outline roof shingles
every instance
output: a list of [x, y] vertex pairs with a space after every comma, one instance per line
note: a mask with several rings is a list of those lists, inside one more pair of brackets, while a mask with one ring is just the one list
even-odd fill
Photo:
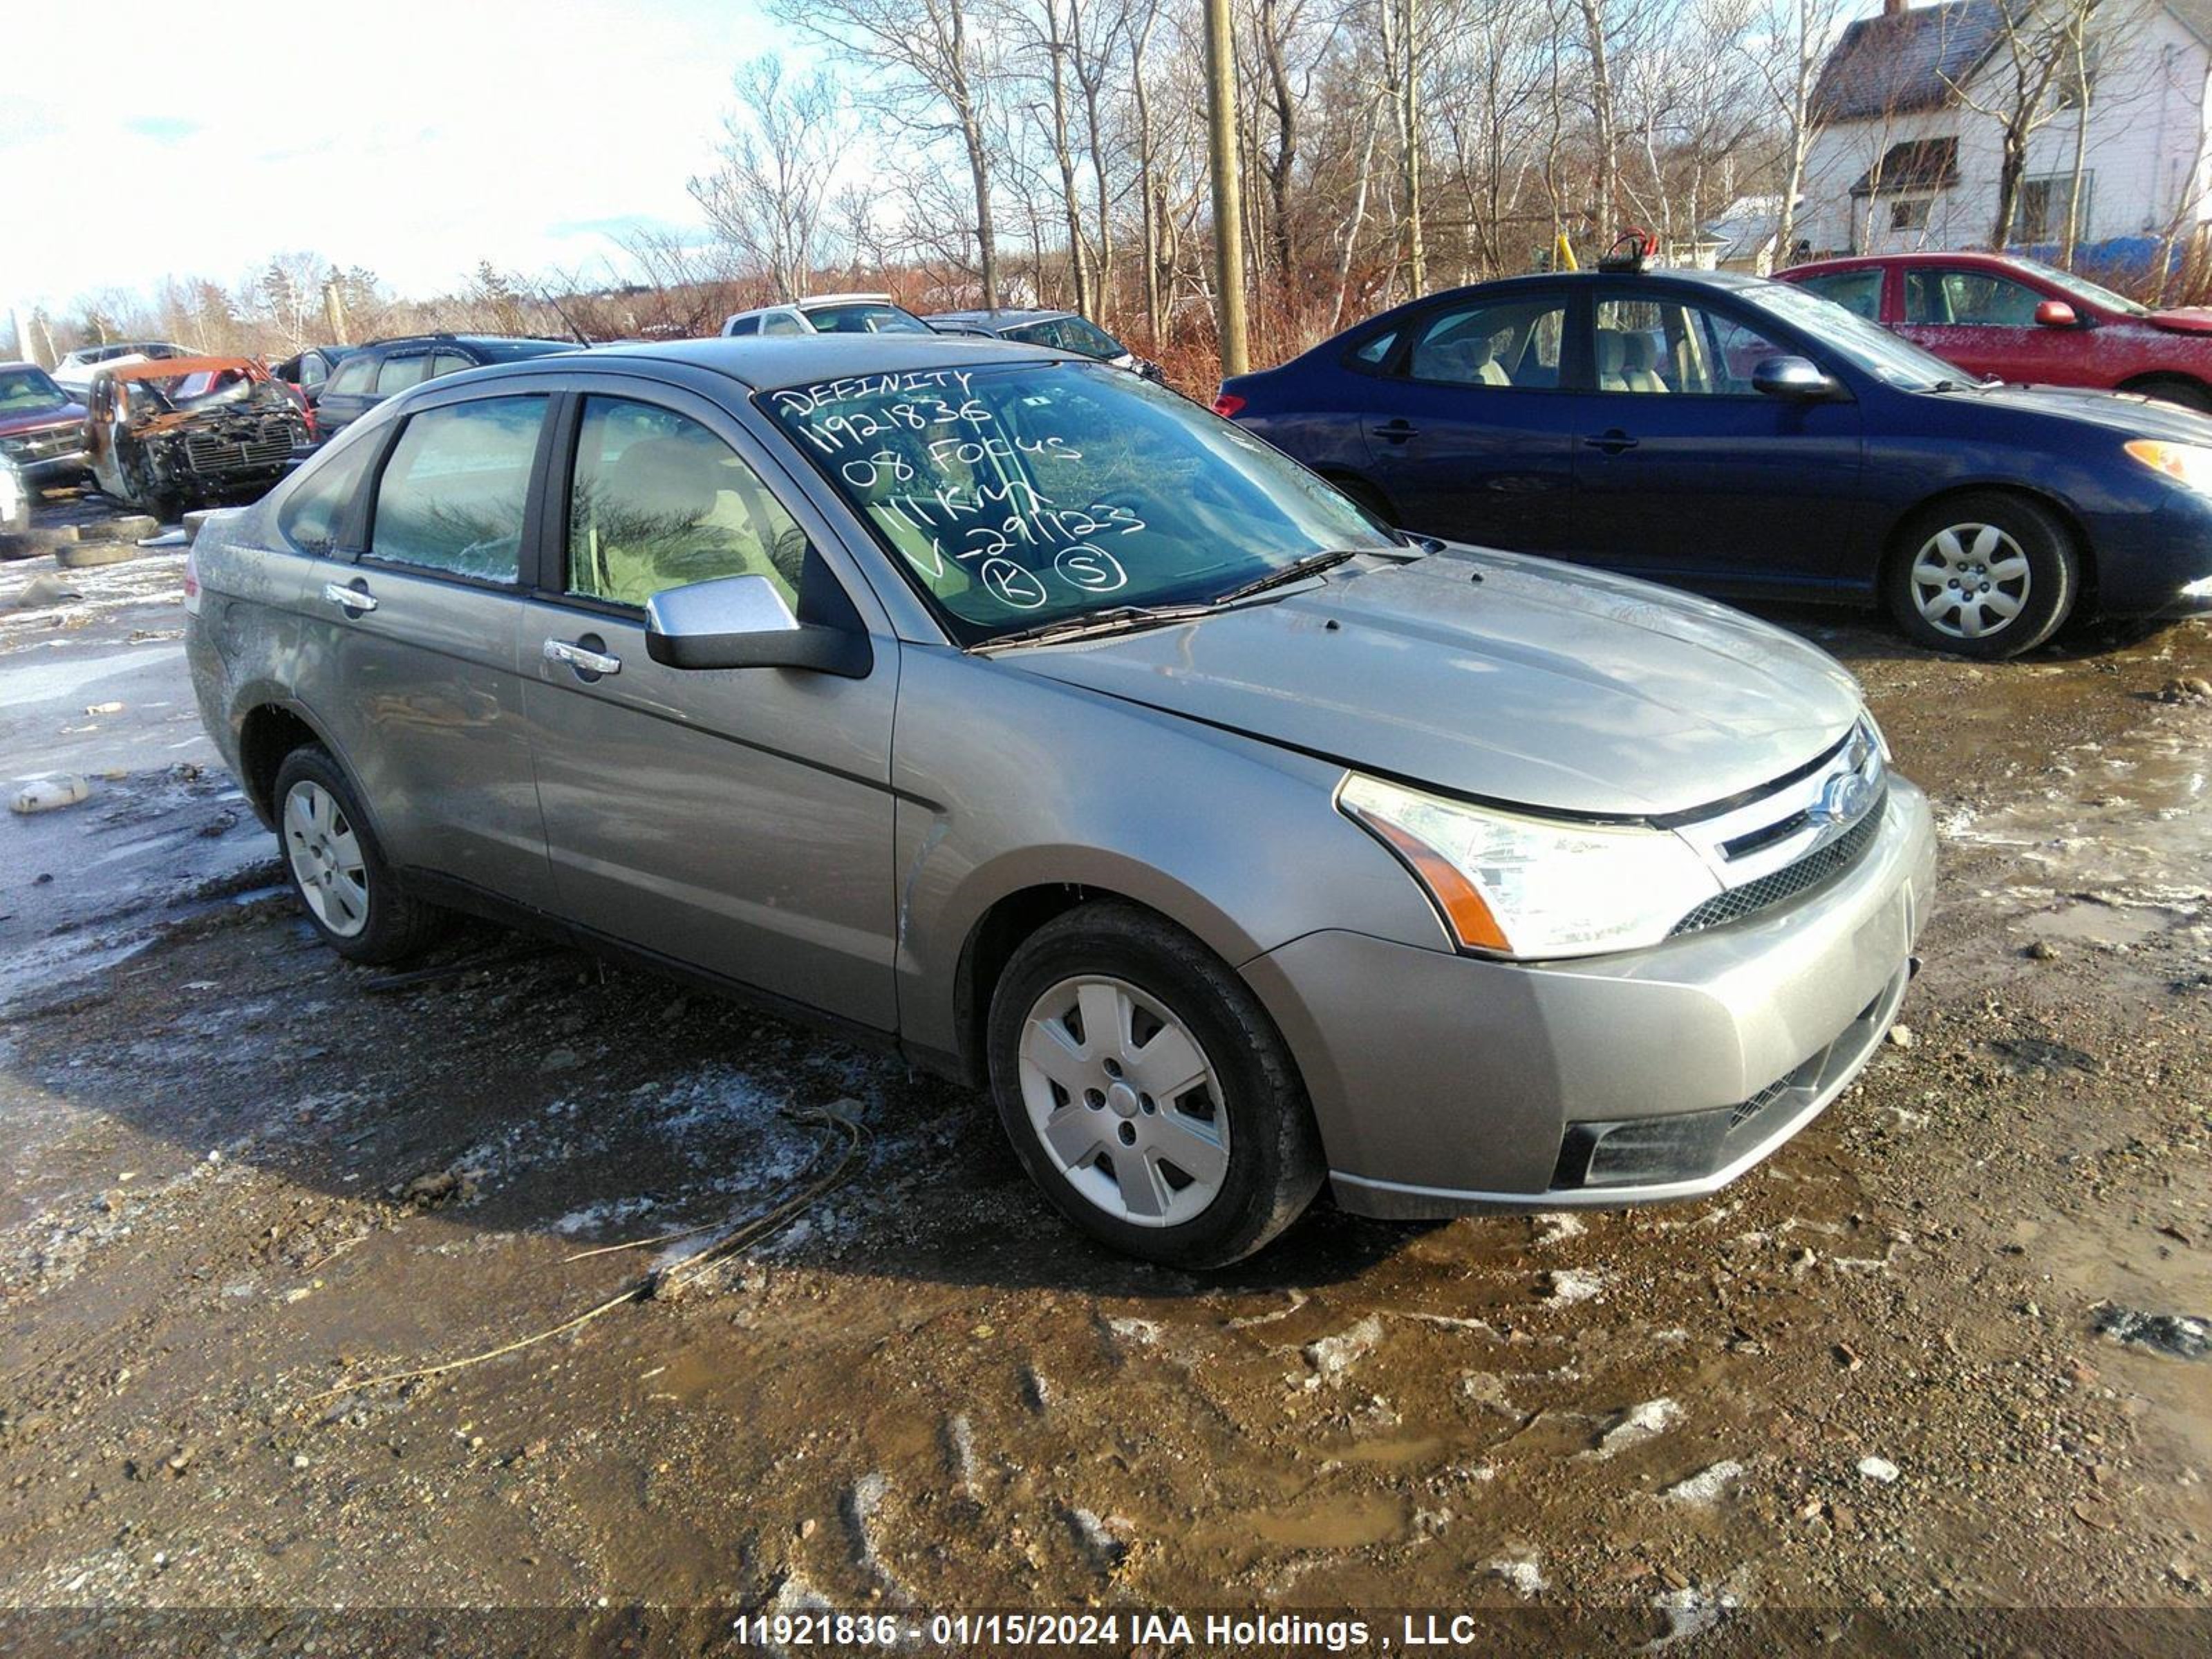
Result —
[[2002, 43], [2004, 0], [1948, 0], [1944, 3], [1863, 19], [1848, 27], [1827, 58], [1814, 90], [1812, 106], [1815, 119], [1826, 122], [1866, 119], [1942, 106], [1953, 99], [1954, 88], [1976, 70]]

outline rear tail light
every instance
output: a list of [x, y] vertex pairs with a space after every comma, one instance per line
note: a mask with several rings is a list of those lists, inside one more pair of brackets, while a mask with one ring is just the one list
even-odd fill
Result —
[[1212, 404], [1213, 412], [1224, 418], [1233, 417], [1245, 407], [1248, 400], [1240, 396], [1223, 391], [1218, 395]]
[[197, 553], [196, 547], [188, 549], [183, 577], [184, 605], [188, 616], [199, 615], [201, 604], [201, 587], [197, 568]]

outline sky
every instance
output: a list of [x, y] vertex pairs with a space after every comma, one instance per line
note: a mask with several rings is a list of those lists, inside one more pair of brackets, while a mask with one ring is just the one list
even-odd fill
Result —
[[0, 243], [0, 319], [14, 307], [59, 307], [93, 289], [148, 290], [170, 273], [237, 283], [276, 251], [306, 250], [373, 270], [397, 293], [427, 294], [457, 286], [482, 259], [532, 276], [620, 257], [614, 238], [635, 226], [696, 226], [685, 181], [711, 167], [734, 68], [744, 58], [792, 43], [756, 0], [386, 0], [368, 6], [237, 0], [97, 0], [94, 5], [8, 5], [6, 88], [0, 91], [0, 176], [10, 180], [10, 210]]

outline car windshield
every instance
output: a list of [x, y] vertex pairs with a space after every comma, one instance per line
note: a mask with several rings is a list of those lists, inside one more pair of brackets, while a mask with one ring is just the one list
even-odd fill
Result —
[[926, 323], [896, 307], [876, 302], [861, 302], [805, 307], [805, 315], [813, 328], [818, 332], [933, 333]]
[[1971, 375], [1842, 306], [1792, 283], [1770, 283], [1758, 289], [1757, 303], [1784, 322], [1814, 337], [1822, 346], [1841, 355], [1858, 368], [1901, 390], [1929, 390], [1972, 380]]
[[2143, 316], [2150, 314], [2148, 308], [2124, 295], [2087, 279], [2037, 260], [2014, 256], [2014, 264], [2080, 301], [2129, 315]]
[[1322, 552], [1392, 550], [1403, 545], [1338, 492], [1251, 434], [1138, 378], [1090, 364], [1047, 363], [869, 375], [763, 393], [759, 400], [902, 567], [956, 641], [966, 647], [1098, 611], [1211, 601]]
[[1004, 330], [1002, 337], [1016, 342], [1039, 345], [1055, 349], [1076, 351], [1104, 361], [1126, 356], [1126, 349], [1109, 335], [1081, 316], [1070, 316]]
[[10, 415], [62, 408], [70, 401], [68, 396], [46, 372], [33, 367], [0, 370], [0, 414]]

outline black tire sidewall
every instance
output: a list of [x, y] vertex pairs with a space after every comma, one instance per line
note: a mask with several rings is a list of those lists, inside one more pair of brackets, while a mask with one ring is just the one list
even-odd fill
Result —
[[[312, 745], [294, 750], [280, 766], [272, 791], [272, 809], [283, 874], [304, 915], [325, 944], [348, 959], [368, 964], [388, 963], [412, 952], [418, 941], [419, 926], [415, 908], [399, 892], [373, 826], [343, 769], [325, 750]], [[312, 781], [333, 796], [361, 846], [368, 890], [368, 921], [359, 933], [348, 937], [335, 933], [317, 917], [302, 892], [286, 842], [283, 821], [286, 804], [292, 789], [301, 781]]]
[[[1143, 1259], [1193, 1269], [1224, 1266], [1258, 1249], [1306, 1208], [1324, 1170], [1309, 1103], [1286, 1048], [1257, 1001], [1229, 968], [1181, 929], [1132, 907], [1091, 903], [1050, 922], [1017, 951], [995, 988], [988, 1023], [986, 1047], [991, 1089], [1003, 1126], [1025, 1169], [1050, 1202], [1074, 1224], [1118, 1250]], [[1214, 1066], [1231, 1130], [1229, 1168], [1216, 1198], [1199, 1216], [1173, 1227], [1136, 1226], [1096, 1207], [1067, 1182], [1040, 1143], [1023, 1098], [1018, 1073], [1019, 1044], [1030, 1010], [1042, 993], [1064, 980], [1088, 975], [1120, 978], [1156, 999], [1186, 1024]]]
[[[2045, 642], [2070, 616], [2079, 592], [2079, 569], [2070, 536], [2061, 521], [2047, 507], [2023, 497], [1996, 492], [1962, 495], [1913, 514], [1901, 528], [1885, 574], [1885, 601], [1899, 628], [1917, 643], [1933, 650], [1981, 659], [1999, 659], [2020, 655]], [[1969, 523], [1992, 524], [2014, 539], [2030, 563], [2030, 585], [2027, 605], [2011, 622], [1997, 631], [1971, 640], [1943, 634], [1921, 615], [1912, 593], [1911, 569], [1920, 550], [1931, 538], [1947, 527]]]

